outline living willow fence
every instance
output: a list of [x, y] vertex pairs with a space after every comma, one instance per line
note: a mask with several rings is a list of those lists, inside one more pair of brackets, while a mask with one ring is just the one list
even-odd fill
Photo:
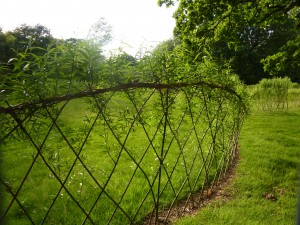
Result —
[[1, 209], [0, 220], [6, 224], [151, 224], [168, 223], [174, 216], [179, 216], [199, 202], [204, 195], [203, 189], [212, 188], [228, 169], [237, 151], [237, 142], [241, 125], [245, 112], [241, 97], [232, 89], [199, 81], [199, 83], [162, 84], [134, 83], [121, 85], [110, 88], [93, 90], [16, 105], [6, 102], [7, 106], [0, 107], [1, 119]]

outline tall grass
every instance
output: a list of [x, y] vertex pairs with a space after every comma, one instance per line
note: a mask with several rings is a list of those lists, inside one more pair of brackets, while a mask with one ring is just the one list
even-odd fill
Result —
[[300, 85], [296, 83], [293, 83], [291, 87], [288, 92], [288, 101], [290, 106], [295, 107], [299, 107], [300, 105]]
[[291, 97], [297, 88], [297, 84], [293, 84], [289, 78], [273, 78], [271, 79], [263, 79], [256, 85], [251, 87], [251, 97], [253, 101], [255, 108], [259, 110], [270, 110], [287, 109], [289, 106], [289, 101]]

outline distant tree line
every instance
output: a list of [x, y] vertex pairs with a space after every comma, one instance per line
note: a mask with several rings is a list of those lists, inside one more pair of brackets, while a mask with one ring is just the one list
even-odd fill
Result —
[[39, 52], [38, 48], [47, 48], [50, 44], [54, 44], [57, 40], [52, 36], [49, 29], [44, 26], [40, 25], [31, 26], [24, 24], [18, 27], [11, 31], [3, 32], [0, 27], [0, 63], [7, 63], [10, 59], [15, 57], [20, 52], [24, 52], [29, 46], [36, 47], [36, 51]]

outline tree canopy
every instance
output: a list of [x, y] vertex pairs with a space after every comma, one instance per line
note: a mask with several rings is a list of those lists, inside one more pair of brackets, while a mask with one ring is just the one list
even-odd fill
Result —
[[[277, 57], [278, 64], [283, 61], [278, 59], [279, 55], [286, 54], [287, 44], [295, 46], [299, 39], [300, 9], [300, 1], [284, 0], [275, 1], [271, 0], [251, 1], [245, 1], [227, 0], [223, 1], [211, 0], [200, 0], [196, 1], [186, 0], [179, 0], [178, 8], [174, 14], [176, 21], [176, 26], [174, 30], [175, 36], [182, 40], [194, 55], [193, 58], [200, 58], [208, 53], [220, 61], [224, 60], [231, 61], [232, 67], [239, 76], [248, 83], [253, 83], [257, 82], [262, 78], [268, 75], [270, 66], [266, 65]], [[160, 6], [164, 4], [167, 6], [174, 5], [176, 1], [170, 0], [158, 0]], [[290, 74], [277, 74], [282, 76]], [[285, 68], [282, 64], [279, 68]], [[270, 60], [263, 60], [267, 58], [268, 56]], [[298, 75], [293, 77], [300, 77], [298, 71]], [[278, 55], [282, 51], [286, 52]]]
[[36, 47], [34, 51], [38, 54], [43, 52], [40, 48], [46, 49], [49, 45], [55, 42], [55, 38], [51, 35], [50, 30], [46, 27], [42, 25], [38, 24], [34, 26], [30, 26], [25, 24], [23, 24], [11, 31], [3, 32], [0, 28], [0, 62], [5, 63], [9, 60], [14, 57], [20, 52], [24, 52], [27, 48], [32, 47]]

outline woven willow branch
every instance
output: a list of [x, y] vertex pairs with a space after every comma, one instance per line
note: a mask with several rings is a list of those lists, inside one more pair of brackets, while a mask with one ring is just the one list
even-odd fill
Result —
[[10, 113], [13, 111], [25, 110], [27, 109], [36, 108], [42, 105], [45, 106], [49, 106], [63, 101], [75, 99], [85, 97], [89, 97], [113, 91], [118, 92], [123, 91], [127, 89], [146, 88], [152, 88], [157, 90], [166, 89], [172, 89], [188, 87], [195, 86], [205, 86], [209, 87], [213, 89], [219, 89], [227, 92], [237, 96], [240, 101], [243, 98], [234, 90], [227, 86], [223, 86], [218, 84], [210, 83], [203, 81], [194, 83], [172, 83], [168, 84], [150, 83], [129, 83], [107, 88], [83, 91], [78, 93], [48, 98], [38, 100], [31, 102], [27, 102], [16, 105], [15, 106], [3, 107], [0, 106], [0, 113]]

